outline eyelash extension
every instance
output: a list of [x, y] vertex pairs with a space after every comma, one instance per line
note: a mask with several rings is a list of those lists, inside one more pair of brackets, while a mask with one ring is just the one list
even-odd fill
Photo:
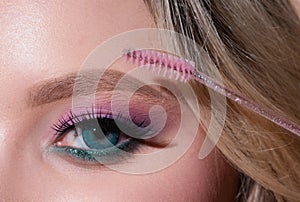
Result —
[[181, 74], [181, 81], [186, 82], [190, 80], [195, 80], [199, 82], [209, 88], [225, 96], [235, 102], [245, 107], [267, 119], [291, 132], [299, 136], [300, 136], [300, 128], [297, 124], [278, 114], [272, 110], [268, 108], [264, 107], [240, 94], [231, 90], [223, 85], [215, 81], [211, 78], [203, 73], [196, 70], [194, 62], [183, 59], [174, 55], [168, 54], [163, 52], [159, 52], [154, 50], [142, 49], [140, 50], [137, 49], [133, 50], [123, 50], [123, 56], [125, 56], [129, 62], [137, 66], [143, 65], [143, 66], [147, 65], [149, 70], [152, 65], [152, 73], [158, 68], [158, 75], [164, 69], [163, 76], [166, 77], [167, 75], [167, 70], [171, 70], [169, 74], [170, 79], [175, 71], [176, 73], [175, 80], [177, 80]]

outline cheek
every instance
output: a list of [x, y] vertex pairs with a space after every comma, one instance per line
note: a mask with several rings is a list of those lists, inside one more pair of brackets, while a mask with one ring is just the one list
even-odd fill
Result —
[[158, 172], [146, 175], [127, 175], [107, 170], [96, 172], [92, 174], [88, 173], [83, 174], [79, 169], [69, 178], [61, 178], [61, 183], [57, 185], [64, 195], [74, 199], [83, 197], [95, 200], [111, 201], [112, 199], [118, 201], [126, 200], [135, 201], [226, 201], [233, 201], [238, 189], [238, 175], [224, 160], [222, 156], [215, 150], [204, 160], [199, 160], [197, 157], [199, 149], [200, 140], [196, 140], [188, 152], [180, 159], [169, 167]]
[[238, 188], [238, 175], [224, 160], [222, 156], [215, 150], [204, 160], [197, 159], [200, 142], [198, 139], [190, 150], [180, 159], [169, 167], [161, 171], [152, 174], [139, 176], [116, 174], [115, 178], [107, 179], [113, 184], [107, 183], [108, 187], [113, 187], [114, 191], [110, 190], [111, 195], [103, 194], [110, 197], [108, 200], [115, 196], [123, 197], [123, 199], [130, 199], [133, 201], [225, 201], [234, 201]]
[[139, 191], [140, 195], [137, 194], [136, 198], [142, 200], [142, 196], [149, 201], [154, 200], [183, 201], [234, 201], [238, 188], [238, 173], [228, 165], [220, 154], [215, 150], [206, 158], [203, 160], [199, 160], [198, 157], [199, 148], [201, 144], [199, 138], [185, 155], [175, 163], [166, 169], [165, 169], [160, 172], [146, 176], [142, 176], [136, 181], [129, 184], [134, 187], [136, 183], [141, 185], [136, 187]]

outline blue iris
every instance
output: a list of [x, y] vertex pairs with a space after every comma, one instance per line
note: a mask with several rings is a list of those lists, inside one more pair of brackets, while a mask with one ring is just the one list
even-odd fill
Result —
[[101, 150], [109, 148], [117, 144], [120, 136], [120, 131], [119, 129], [113, 120], [108, 118], [102, 118], [97, 120], [99, 125], [96, 126], [95, 123], [87, 123], [83, 124], [82, 129], [82, 136], [85, 143], [89, 148], [94, 149]]

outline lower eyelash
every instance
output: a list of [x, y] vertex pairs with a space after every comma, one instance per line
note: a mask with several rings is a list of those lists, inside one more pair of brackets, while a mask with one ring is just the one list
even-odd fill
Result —
[[50, 149], [50, 151], [68, 155], [76, 158], [82, 160], [93, 163], [108, 164], [119, 162], [121, 162], [127, 159], [140, 148], [140, 144], [137, 140], [133, 139], [130, 139], [125, 141], [118, 145], [117, 146], [102, 150], [87, 150], [76, 148], [65, 146], [64, 147], [52, 146]]

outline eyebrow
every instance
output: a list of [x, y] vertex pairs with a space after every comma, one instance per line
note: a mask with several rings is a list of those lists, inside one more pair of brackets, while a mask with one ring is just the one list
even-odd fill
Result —
[[[112, 70], [108, 70], [99, 78], [97, 70], [89, 70], [91, 71], [86, 71], [79, 74], [75, 73], [71, 73], [55, 78], [39, 82], [35, 84], [29, 89], [27, 99], [27, 105], [31, 107], [35, 107], [65, 99], [72, 97], [73, 94], [78, 95], [89, 95], [98, 92], [102, 92], [113, 91], [117, 82], [126, 74], [120, 71]], [[146, 84], [139, 92], [140, 95], [144, 95], [144, 97], [148, 99], [152, 97], [156, 99], [156, 100], [163, 96], [163, 97], [168, 99], [168, 96], [175, 96], [164, 88], [160, 88], [160, 90]], [[144, 84], [141, 81], [127, 74], [123, 79], [126, 86], [132, 88], [132, 86], [137, 85]], [[94, 86], [97, 82], [96, 92], [92, 92], [91, 90]], [[73, 89], [76, 82], [76, 90]]]

